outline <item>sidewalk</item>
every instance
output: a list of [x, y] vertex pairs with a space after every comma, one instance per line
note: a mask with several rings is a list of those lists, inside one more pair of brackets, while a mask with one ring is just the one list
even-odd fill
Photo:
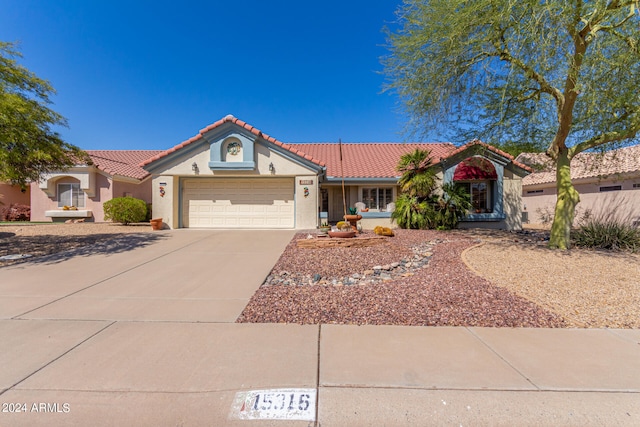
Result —
[[[640, 330], [519, 329], [328, 325], [232, 324], [241, 307], [259, 285], [290, 236], [282, 232], [265, 232], [256, 243], [243, 247], [256, 233], [182, 232], [149, 247], [122, 254], [71, 259], [64, 262], [0, 270], [0, 426], [219, 426], [223, 425], [280, 426], [551, 425], [555, 426], [640, 425]], [[275, 409], [285, 417], [295, 413], [298, 406], [300, 420], [250, 419], [277, 415]], [[230, 259], [250, 260], [252, 267], [240, 270]], [[54, 288], [50, 283], [61, 281], [72, 270], [74, 274]], [[262, 393], [258, 404], [251, 391]]]

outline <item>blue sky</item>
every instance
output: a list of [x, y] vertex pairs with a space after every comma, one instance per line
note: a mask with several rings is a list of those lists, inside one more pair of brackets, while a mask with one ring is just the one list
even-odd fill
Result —
[[54, 108], [68, 119], [69, 128], [59, 130], [66, 140], [85, 149], [166, 149], [194, 135], [202, 128], [231, 113], [283, 142], [367, 142], [403, 141], [405, 121], [394, 95], [382, 92], [384, 78], [379, 58], [387, 53], [383, 26], [393, 27], [394, 13], [401, 1], [365, 0], [284, 1], [248, 0], [193, 2], [141, 1], [1, 0], [0, 41], [19, 41], [24, 56], [21, 63], [41, 77], [50, 81], [57, 91]]

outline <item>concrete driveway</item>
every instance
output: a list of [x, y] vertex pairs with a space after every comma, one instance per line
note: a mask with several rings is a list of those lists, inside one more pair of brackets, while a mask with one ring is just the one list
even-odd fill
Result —
[[75, 256], [73, 250], [62, 263], [57, 256], [54, 262], [27, 263], [0, 269], [0, 318], [82, 320], [234, 322], [252, 295], [262, 282], [293, 235], [293, 231], [214, 231], [178, 230], [161, 234], [157, 242], [140, 248], [90, 256]]
[[272, 426], [413, 425], [640, 425], [640, 330], [569, 330], [265, 324], [237, 324], [233, 323], [292, 237], [293, 231], [207, 231], [177, 230], [158, 233], [154, 241], [124, 250], [91, 254], [81, 251], [64, 258], [0, 268], [0, 426], [208, 426], [231, 425]]

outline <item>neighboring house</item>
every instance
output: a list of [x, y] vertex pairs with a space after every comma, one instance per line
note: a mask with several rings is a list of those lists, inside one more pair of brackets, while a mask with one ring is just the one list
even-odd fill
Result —
[[23, 189], [19, 186], [0, 182], [0, 209], [3, 207], [7, 207], [11, 204], [15, 204], [30, 205], [30, 191], [29, 186]]
[[227, 116], [200, 131], [197, 135], [166, 151], [147, 152], [135, 151], [89, 151], [94, 166], [85, 165], [64, 173], [51, 175], [41, 183], [32, 185], [32, 210], [39, 213], [31, 218], [67, 219], [70, 213], [62, 208], [72, 203], [80, 209], [74, 215], [83, 215], [96, 221], [103, 221], [101, 203], [113, 197], [131, 195], [153, 203], [153, 217], [160, 217], [169, 228], [261, 228], [314, 229], [323, 221], [335, 222], [342, 219], [344, 208], [342, 189], [343, 178], [347, 207], [359, 207], [364, 228], [391, 224], [391, 212], [399, 192], [397, 165], [402, 155], [418, 148], [430, 150], [440, 183], [453, 182], [468, 187], [475, 210], [460, 225], [464, 227], [521, 228], [521, 178], [532, 171], [506, 153], [477, 140], [458, 148], [448, 143], [285, 144], [233, 116]]
[[[577, 207], [576, 222], [588, 211], [597, 215], [614, 212], [619, 218], [634, 221], [640, 221], [640, 144], [603, 153], [580, 153], [571, 161], [571, 176], [573, 185], [580, 195], [580, 202]], [[538, 224], [548, 222], [553, 214], [557, 196], [555, 168], [546, 153], [521, 153], [516, 160], [532, 167], [534, 172], [523, 179], [523, 203], [530, 223]]]
[[[77, 165], [68, 171], [46, 175], [40, 182], [31, 184], [31, 221], [64, 221], [70, 219], [83, 219], [87, 221], [104, 222], [103, 202], [116, 197], [130, 196], [151, 202], [150, 174], [139, 166], [140, 162], [161, 152], [157, 150], [91, 150], [87, 152], [91, 160], [90, 165]], [[65, 206], [74, 208], [74, 210], [66, 210]]]

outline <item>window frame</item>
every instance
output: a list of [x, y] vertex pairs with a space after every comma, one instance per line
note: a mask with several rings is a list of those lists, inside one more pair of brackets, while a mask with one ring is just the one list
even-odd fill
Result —
[[604, 192], [621, 191], [622, 189], [622, 185], [611, 185], [607, 186], [600, 186], [599, 188], [599, 192]]
[[[395, 191], [393, 186], [364, 186], [360, 188], [360, 197], [361, 203], [365, 203], [365, 208], [372, 212], [385, 212], [388, 205], [395, 202]], [[375, 200], [375, 207], [371, 204], [367, 202], [367, 199], [371, 199], [371, 197], [365, 198], [365, 192], [370, 194], [371, 190], [375, 190]], [[389, 196], [388, 201], [381, 206], [380, 201], [381, 197], [380, 196], [381, 190], [384, 192], [383, 201], [387, 200], [386, 196], [389, 191]]]
[[[86, 203], [85, 198], [85, 193], [80, 187], [80, 183], [57, 183], [58, 208], [62, 208], [65, 206], [73, 206], [79, 208], [84, 208]], [[66, 190], [61, 189], [62, 186], [67, 186], [70, 193], [69, 199], [64, 199], [63, 196]], [[73, 203], [75, 199], [76, 204]]]
[[[467, 181], [455, 181], [455, 184], [465, 186], [465, 190], [471, 195], [472, 210], [471, 214], [492, 214], [495, 210], [495, 204], [493, 192], [494, 190], [495, 180], [469, 180]], [[484, 197], [484, 207], [475, 201], [474, 198], [473, 186], [476, 185], [480, 186], [481, 184], [485, 184]]]

